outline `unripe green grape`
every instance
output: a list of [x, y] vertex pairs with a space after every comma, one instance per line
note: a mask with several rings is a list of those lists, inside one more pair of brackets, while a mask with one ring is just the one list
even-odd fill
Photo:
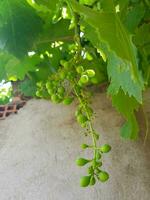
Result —
[[91, 161], [83, 158], [80, 158], [76, 160], [76, 164], [79, 166], [83, 166], [90, 162]]
[[84, 84], [88, 83], [89, 79], [87, 75], [82, 75], [80, 79], [80, 81], [83, 85]]
[[51, 101], [55, 103], [59, 103], [60, 101], [60, 100], [58, 96], [59, 95], [53, 94], [51, 97]]
[[92, 176], [90, 180], [89, 186], [90, 184], [91, 186], [95, 184], [96, 182], [96, 180], [94, 176]]
[[81, 114], [80, 113], [77, 117], [77, 121], [81, 124], [83, 124], [88, 121], [87, 117], [85, 115]]
[[59, 87], [57, 91], [59, 94], [64, 94], [65, 92], [65, 88], [63, 87]]
[[36, 85], [41, 88], [43, 85], [43, 83], [41, 82], [37, 82]]
[[83, 74], [84, 70], [83, 66], [78, 66], [76, 69], [77, 73], [81, 74], [82, 72]]
[[87, 126], [86, 122], [81, 124], [80, 122], [80, 126], [83, 128], [85, 128]]
[[53, 88], [53, 84], [51, 82], [47, 82], [46, 85], [46, 89], [48, 90]]
[[51, 95], [53, 95], [55, 93], [54, 89], [48, 89], [48, 93]]
[[90, 77], [91, 78], [95, 76], [95, 71], [93, 69], [89, 69], [87, 70], [86, 71], [86, 72], [89, 78]]
[[70, 105], [72, 103], [73, 99], [72, 97], [68, 97], [64, 99], [63, 102], [64, 105]]
[[100, 151], [103, 153], [107, 153], [111, 150], [111, 146], [107, 144], [104, 145], [100, 147]]
[[108, 180], [109, 178], [109, 174], [107, 172], [103, 171], [101, 171], [98, 175], [99, 180], [102, 182], [104, 182]]
[[82, 144], [81, 147], [83, 149], [85, 149], [89, 147], [90, 146], [86, 144]]
[[37, 92], [36, 90], [36, 96], [38, 97], [42, 97], [42, 92], [38, 90]]
[[78, 85], [81, 89], [84, 85], [81, 81], [80, 79], [78, 82]]
[[80, 186], [83, 187], [87, 187], [88, 186], [90, 182], [91, 176], [83, 176], [80, 180]]

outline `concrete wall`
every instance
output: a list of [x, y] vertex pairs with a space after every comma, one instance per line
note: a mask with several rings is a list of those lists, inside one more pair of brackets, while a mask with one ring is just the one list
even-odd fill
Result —
[[85, 169], [81, 169], [76, 166], [74, 162], [77, 156], [86, 154], [80, 148], [80, 144], [90, 140], [84, 134], [76, 122], [74, 116], [75, 105], [69, 106], [55, 105], [43, 100], [30, 100], [25, 107], [19, 111], [19, 115], [12, 115], [5, 120], [0, 122], [0, 200], [150, 200], [150, 146], [148, 141], [145, 147], [142, 141], [132, 142], [121, 139], [119, 135], [119, 128], [122, 122], [121, 117], [115, 112], [110, 103], [106, 98], [105, 94], [97, 94], [93, 100], [93, 106], [96, 110], [95, 128], [101, 133], [101, 144], [110, 143], [113, 151], [104, 157], [104, 167], [111, 175], [110, 180], [106, 183], [97, 183], [95, 187], [90, 187], [85, 189], [79, 187], [79, 179], [81, 175], [85, 175]]

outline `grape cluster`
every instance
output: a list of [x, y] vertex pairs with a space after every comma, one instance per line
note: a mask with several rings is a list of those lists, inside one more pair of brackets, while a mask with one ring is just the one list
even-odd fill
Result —
[[[111, 149], [110, 145], [106, 144], [100, 147], [97, 147], [95, 150], [95, 155], [93, 159], [89, 160], [90, 159], [80, 158], [76, 160], [76, 164], [79, 166], [83, 166], [87, 164], [91, 164], [90, 165], [88, 168], [88, 172], [87, 170], [88, 176], [85, 176], [81, 177], [80, 182], [80, 186], [82, 187], [86, 187], [90, 185], [91, 186], [95, 184], [96, 183], [96, 179], [102, 182], [104, 182], [108, 180], [109, 178], [109, 174], [106, 172], [102, 170], [101, 171], [102, 162], [101, 160], [103, 152], [104, 153], [108, 153]], [[96, 148], [94, 147], [86, 144], [82, 144], [81, 147], [83, 149], [92, 148]]]
[[78, 99], [79, 103], [76, 110], [75, 115], [77, 121], [81, 126], [81, 127], [85, 128], [87, 135], [91, 135], [93, 145], [82, 144], [82, 149], [86, 149], [89, 148], [93, 149], [93, 158], [91, 159], [80, 158], [75, 161], [78, 166], [83, 166], [87, 164], [91, 164], [88, 168], [88, 176], [81, 177], [80, 184], [83, 188], [89, 185], [94, 185], [97, 179], [103, 182], [108, 180], [109, 176], [107, 172], [101, 170], [102, 163], [101, 158], [103, 153], [109, 152], [111, 148], [108, 144], [106, 144], [100, 147], [97, 147], [97, 141], [99, 138], [99, 136], [93, 127], [92, 121], [93, 117], [93, 110], [90, 105], [90, 99], [91, 95], [87, 89], [87, 86], [91, 84], [93, 79], [95, 75], [95, 71], [92, 69], [84, 69], [84, 67], [76, 62], [76, 59], [72, 59], [68, 61], [61, 60], [59, 69], [56, 73], [52, 74], [46, 82], [41, 82], [37, 84], [38, 87], [37, 96], [42, 97], [43, 93], [46, 97], [48, 96], [51, 101], [55, 103], [62, 103], [65, 105], [70, 105], [76, 97]]

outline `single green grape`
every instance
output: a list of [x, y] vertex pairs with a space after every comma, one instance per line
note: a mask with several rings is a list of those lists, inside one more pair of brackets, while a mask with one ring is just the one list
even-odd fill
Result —
[[77, 117], [77, 121], [81, 124], [83, 124], [88, 121], [87, 117], [85, 115], [81, 114], [80, 113]]
[[76, 69], [77, 73], [81, 74], [82, 72], [83, 74], [84, 70], [83, 66], [78, 66]]
[[104, 145], [100, 147], [100, 151], [103, 153], [107, 153], [111, 150], [111, 146], [107, 144]]
[[87, 70], [86, 71], [86, 72], [89, 78], [90, 77], [91, 78], [95, 76], [95, 71], [93, 69], [89, 69]]
[[109, 178], [109, 174], [107, 172], [103, 171], [101, 171], [98, 175], [99, 180], [102, 182], [104, 182], [108, 180]]
[[85, 149], [89, 147], [90, 146], [86, 144], [82, 144], [81, 147], [83, 149]]
[[46, 89], [48, 90], [53, 88], [53, 84], [51, 82], [47, 82], [46, 85]]
[[63, 102], [64, 105], [70, 105], [72, 103], [73, 99], [72, 97], [68, 97], [64, 99]]
[[61, 86], [61, 87], [58, 88], [57, 92], [60, 94], [64, 94], [65, 92], [65, 88]]
[[76, 164], [79, 166], [83, 166], [90, 162], [91, 161], [84, 158], [80, 158], [76, 160]]
[[54, 94], [51, 96], [51, 101], [55, 103], [59, 103], [60, 101], [60, 97], [59, 99], [58, 95]]
[[55, 93], [54, 89], [48, 89], [48, 91], [49, 95], [53, 95]]
[[89, 79], [87, 75], [82, 75], [79, 81], [80, 82], [83, 84], [84, 84], [88, 83]]
[[36, 90], [36, 96], [38, 97], [42, 97], [42, 92], [38, 90], [37, 92]]
[[84, 176], [80, 178], [80, 186], [83, 187], [87, 187], [90, 183], [91, 176]]

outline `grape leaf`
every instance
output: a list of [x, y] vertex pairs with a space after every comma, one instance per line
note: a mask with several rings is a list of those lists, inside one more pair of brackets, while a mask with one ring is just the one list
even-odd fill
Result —
[[19, 80], [23, 80], [26, 74], [30, 71], [36, 71], [37, 67], [36, 65], [39, 64], [39, 63], [41, 60], [38, 55], [37, 57], [36, 55], [31, 57], [26, 57], [22, 60], [17, 63], [16, 65], [12, 63], [8, 62], [5, 66], [6, 72], [7, 70], [7, 74], [10, 80], [12, 78], [10, 77], [15, 77], [17, 81], [19, 78]]
[[113, 106], [115, 106], [120, 113], [125, 117], [126, 121], [126, 122], [121, 129], [121, 133], [122, 137], [130, 139], [136, 139], [138, 137], [138, 133], [139, 129], [137, 121], [135, 115], [135, 110], [138, 110], [139, 104], [135, 99], [134, 97], [129, 97], [129, 95], [124, 93], [123, 90], [120, 89], [118, 93], [117, 94], [112, 96], [112, 102]]
[[140, 57], [140, 68], [142, 69], [145, 82], [148, 87], [150, 84], [150, 58], [149, 60], [150, 56], [150, 24], [147, 24], [145, 23], [141, 25], [141, 26], [136, 29], [135, 34], [133, 40], [134, 38], [134, 43], [138, 46]]
[[40, 57], [36, 55], [35, 55], [31, 57], [25, 57], [24, 59], [20, 60], [18, 59], [14, 56], [5, 52], [6, 53], [2, 52], [0, 54], [0, 61], [1, 59], [0, 66], [0, 81], [5, 80], [14, 80], [12, 81], [19, 80], [17, 79], [23, 80], [26, 74], [30, 71], [36, 71], [37, 67], [36, 65], [40, 63], [41, 61]]
[[135, 28], [136, 28], [141, 21], [144, 16], [145, 12], [145, 9], [142, 3], [140, 4], [138, 4], [130, 9], [128, 12], [124, 21], [125, 26], [126, 26], [131, 33], [134, 33]]
[[114, 51], [117, 55], [119, 57], [123, 59], [128, 61], [132, 70], [133, 76], [134, 79], [138, 81], [137, 66], [137, 62], [135, 48], [132, 42], [131, 37], [121, 22], [118, 16], [115, 12], [101, 12], [95, 11], [80, 4], [73, 0], [71, 0], [71, 4], [74, 10], [84, 17], [84, 20], [90, 25], [95, 28], [96, 33], [98, 36], [100, 42], [106, 43], [107, 50], [110, 51]]
[[69, 42], [73, 41], [74, 31], [75, 30], [69, 30], [70, 21], [68, 20], [62, 20], [55, 24], [48, 22], [47, 23], [44, 27], [43, 30], [36, 41], [35, 40], [34, 46], [36, 46], [36, 47], [41, 44], [47, 48], [46, 44], [47, 45], [49, 46], [50, 43], [57, 41]]
[[36, 13], [34, 9], [24, 0], [4, 0], [0, 1], [0, 14], [2, 19], [4, 19], [0, 24], [0, 40], [3, 45], [1, 45], [2, 50], [7, 50], [14, 55], [18, 57], [23, 57], [29, 51], [32, 49], [33, 42], [36, 38], [42, 29], [43, 23], [42, 21]]
[[[80, 23], [84, 26], [85, 35], [99, 51], [104, 59], [105, 61], [107, 58], [107, 69], [109, 78], [111, 82], [109, 87], [108, 92], [112, 97], [113, 104], [117, 109], [125, 118], [127, 120], [121, 130], [121, 135], [126, 138], [130, 138], [133, 139], [137, 138], [138, 132], [139, 131], [134, 112], [139, 106], [139, 103], [142, 103], [142, 92], [144, 83], [141, 75], [138, 69], [138, 67], [135, 48], [132, 42], [131, 37], [124, 27], [116, 14], [116, 13], [101, 12], [97, 12], [90, 9], [82, 6], [73, 1], [73, 8], [83, 17]], [[127, 106], [130, 102], [130, 109], [125, 110], [122, 106], [126, 108], [124, 103], [127, 102]]]
[[36, 85], [36, 81], [34, 80], [27, 79], [25, 80], [19, 84], [19, 89], [24, 96], [30, 97], [34, 97], [37, 89]]
[[1, 51], [0, 52], [0, 82], [3, 80], [8, 80], [8, 76], [7, 71], [5, 67], [7, 66], [5, 65], [8, 65], [9, 62], [11, 64], [9, 65], [14, 64], [14, 65], [18, 64], [19, 60], [18, 62], [18, 59], [11, 55], [7, 53], [5, 53]]

